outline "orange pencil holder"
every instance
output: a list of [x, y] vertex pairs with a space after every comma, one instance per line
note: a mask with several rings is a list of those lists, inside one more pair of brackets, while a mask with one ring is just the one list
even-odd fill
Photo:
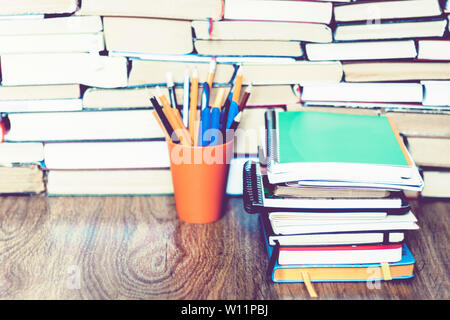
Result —
[[209, 223], [220, 219], [222, 212], [222, 206], [225, 194], [230, 161], [232, 157], [234, 139], [220, 145], [202, 147], [196, 146], [187, 146], [167, 141], [168, 145], [175, 200], [178, 217], [184, 222], [200, 224]]

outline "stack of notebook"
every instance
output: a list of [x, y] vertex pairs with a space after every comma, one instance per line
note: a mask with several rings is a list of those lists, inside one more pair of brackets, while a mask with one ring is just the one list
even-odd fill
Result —
[[[405, 241], [407, 231], [418, 229], [417, 221], [403, 193], [404, 190], [420, 191], [424, 185], [419, 172], [400, 137], [393, 121], [384, 116], [351, 115], [309, 111], [277, 112], [273, 110], [266, 113], [266, 127], [267, 137], [264, 155], [259, 162], [246, 162], [244, 170], [244, 198], [246, 211], [259, 214], [270, 259], [269, 272], [274, 282], [321, 281], [351, 281], [384, 280], [412, 277], [414, 261]], [[371, 268], [378, 270], [377, 277], [370, 273]]]

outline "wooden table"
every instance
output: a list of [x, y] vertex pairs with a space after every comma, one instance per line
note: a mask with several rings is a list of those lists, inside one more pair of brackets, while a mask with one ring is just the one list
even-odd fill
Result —
[[[267, 258], [256, 215], [245, 214], [241, 198], [229, 198], [223, 218], [215, 223], [204, 225], [192, 225], [181, 222], [177, 219], [173, 197], [0, 197], [0, 299], [218, 299], [222, 300], [275, 299], [310, 299], [304, 284], [274, 284], [266, 276]], [[449, 299], [449, 249], [450, 201], [437, 200], [431, 201], [411, 201], [421, 229], [407, 233], [407, 242], [416, 259], [415, 277], [407, 280], [382, 282], [380, 288], [371, 288], [365, 283], [316, 283], [315, 287], [321, 299]]]

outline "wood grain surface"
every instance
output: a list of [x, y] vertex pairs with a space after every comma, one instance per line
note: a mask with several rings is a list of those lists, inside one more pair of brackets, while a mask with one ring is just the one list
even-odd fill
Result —
[[[244, 213], [241, 198], [228, 199], [224, 216], [217, 222], [205, 225], [190, 225], [177, 219], [173, 197], [0, 197], [0, 299], [221, 299], [257, 300], [264, 299], [310, 299], [303, 284], [274, 284], [266, 276], [267, 258], [261, 235], [257, 216]], [[382, 282], [374, 286], [363, 283], [316, 283], [315, 287], [321, 299], [449, 299], [449, 249], [450, 201], [435, 200], [430, 201], [421, 200], [411, 202], [422, 229], [407, 233], [407, 242], [416, 259], [415, 277], [411, 279]]]

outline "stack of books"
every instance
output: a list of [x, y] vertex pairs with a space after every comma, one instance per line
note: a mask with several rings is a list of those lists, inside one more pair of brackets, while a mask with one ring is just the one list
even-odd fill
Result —
[[[274, 282], [359, 281], [400, 279], [413, 277], [414, 259], [407, 245], [405, 236], [408, 231], [418, 229], [417, 221], [404, 195], [403, 190], [420, 191], [423, 186], [423, 181], [392, 120], [384, 116], [354, 115], [307, 111], [295, 111], [279, 112], [272, 110], [266, 112], [266, 143], [261, 162], [248, 161], [244, 168], [244, 201], [246, 210], [250, 213], [260, 213], [260, 219], [270, 259], [269, 274]], [[370, 271], [378, 270], [374, 276]]]
[[[142, 170], [165, 186], [143, 186], [141, 191], [129, 189], [129, 193], [163, 194], [172, 192], [167, 157], [162, 151], [163, 134], [152, 117], [151, 91], [158, 85], [164, 90], [168, 83], [167, 72], [171, 72], [178, 101], [182, 101], [184, 74], [197, 69], [200, 84], [206, 81], [210, 60], [216, 60], [212, 99], [222, 87], [231, 88], [239, 70], [243, 76], [241, 92], [252, 89], [236, 135], [235, 156], [231, 164], [228, 194], [242, 195], [241, 171], [245, 161], [258, 158], [258, 146], [263, 138], [264, 114], [267, 109], [315, 109], [329, 112], [359, 114], [385, 114], [394, 119], [426, 181], [422, 196], [450, 197], [448, 181], [450, 162], [449, 154], [437, 151], [448, 149], [450, 133], [450, 110], [449, 1], [427, 0], [356, 1], [348, 0], [321, 1], [215, 0], [82, 0], [18, 0], [2, 4], [0, 11], [0, 53], [1, 63], [0, 112], [11, 122], [11, 128], [4, 138], [5, 143], [44, 143], [44, 158], [35, 163], [40, 171], [42, 167], [49, 194], [121, 194], [127, 191], [119, 185], [135, 184], [131, 172], [139, 177]], [[79, 152], [89, 152], [99, 161], [75, 165], [60, 157], [54, 167], [54, 153], [63, 153], [71, 146], [66, 158]], [[118, 154], [132, 158], [145, 157], [139, 164], [131, 160], [107, 163], [100, 159], [113, 158]], [[103, 173], [118, 183], [116, 190], [104, 182]], [[60, 184], [79, 179], [74, 188], [63, 189]], [[99, 186], [96, 192], [81, 187], [88, 182]], [[150, 145], [153, 151], [150, 156], [141, 151]]]

